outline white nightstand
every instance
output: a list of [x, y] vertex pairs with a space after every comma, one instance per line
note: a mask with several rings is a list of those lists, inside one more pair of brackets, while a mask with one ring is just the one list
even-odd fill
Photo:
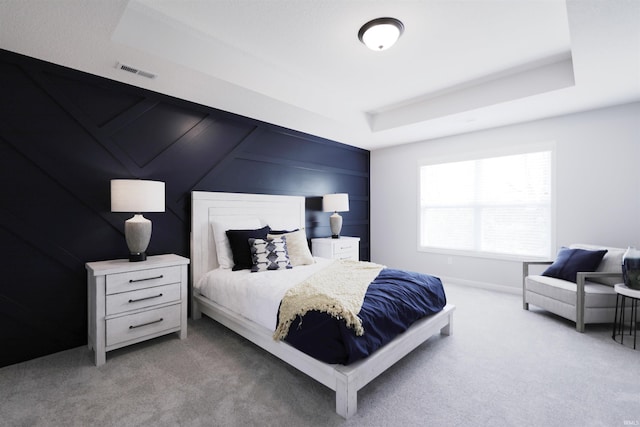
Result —
[[359, 260], [359, 244], [360, 238], [356, 237], [351, 237], [341, 236], [340, 238], [334, 239], [329, 237], [327, 238], [315, 238], [311, 239], [312, 243], [312, 252], [313, 256], [332, 259], [346, 259]]
[[148, 257], [146, 261], [138, 262], [131, 262], [126, 259], [94, 262], [86, 263], [88, 278], [88, 348], [94, 350], [96, 366], [100, 366], [106, 362], [106, 352], [166, 334], [179, 331], [180, 340], [187, 337], [187, 276], [189, 259], [177, 255], [169, 254]]

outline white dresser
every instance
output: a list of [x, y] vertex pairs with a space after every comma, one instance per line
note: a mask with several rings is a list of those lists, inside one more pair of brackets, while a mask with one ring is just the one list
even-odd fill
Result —
[[315, 238], [311, 239], [312, 245], [312, 254], [319, 257], [333, 259], [346, 259], [359, 260], [359, 244], [360, 238], [356, 237], [341, 236], [340, 238], [334, 239], [330, 237], [324, 238]]
[[126, 259], [92, 262], [86, 264], [88, 279], [88, 347], [93, 350], [97, 367], [106, 362], [106, 352], [169, 333], [178, 332], [181, 340], [187, 337], [187, 283], [189, 259], [176, 255], [168, 254], [148, 257], [146, 261], [138, 262], [131, 262]]

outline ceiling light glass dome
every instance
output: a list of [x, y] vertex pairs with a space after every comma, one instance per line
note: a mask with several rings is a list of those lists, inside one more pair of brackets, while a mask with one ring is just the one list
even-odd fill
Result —
[[362, 43], [363, 43], [372, 50], [379, 51], [386, 50], [394, 44], [402, 34], [404, 30], [404, 25], [398, 19], [385, 17], [387, 18], [378, 18], [368, 22], [359, 30], [358, 37]]

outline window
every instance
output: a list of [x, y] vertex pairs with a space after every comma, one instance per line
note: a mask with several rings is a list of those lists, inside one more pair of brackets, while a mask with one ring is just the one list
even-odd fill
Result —
[[552, 256], [553, 238], [552, 191], [552, 149], [537, 151], [445, 163], [425, 164], [420, 165], [420, 223], [419, 248], [423, 250], [457, 251], [472, 252], [478, 255], [495, 255], [509, 257], [535, 257], [548, 258]]

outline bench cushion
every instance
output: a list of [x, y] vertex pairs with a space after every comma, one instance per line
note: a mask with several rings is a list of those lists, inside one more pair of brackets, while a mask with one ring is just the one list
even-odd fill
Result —
[[[527, 291], [533, 292], [575, 306], [577, 298], [577, 287], [576, 283], [550, 277], [538, 275], [531, 275], [526, 277], [525, 282], [525, 287]], [[616, 306], [616, 294], [613, 287], [589, 281], [585, 281], [585, 307], [603, 307], [607, 308]]]

